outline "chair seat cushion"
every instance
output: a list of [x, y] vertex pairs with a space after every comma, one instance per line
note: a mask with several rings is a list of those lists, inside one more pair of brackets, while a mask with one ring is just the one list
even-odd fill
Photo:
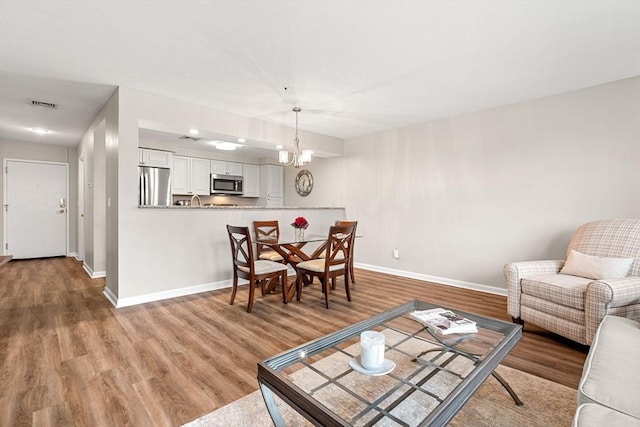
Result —
[[[319, 254], [318, 253], [318, 258], [322, 258], [322, 259], [326, 258], [326, 251], [327, 250], [323, 251]], [[338, 253], [335, 258], [336, 260], [340, 260], [344, 258], [343, 254], [342, 253]]]
[[264, 251], [266, 252], [262, 252], [259, 256], [259, 259], [264, 260], [278, 261], [282, 261], [284, 259], [283, 258], [280, 254], [275, 251]]
[[[316, 259], [312, 260], [306, 261], [297, 264], [296, 268], [316, 272], [323, 272], [325, 268], [325, 259]], [[329, 270], [334, 271], [342, 269], [345, 267], [344, 263], [340, 264], [337, 264], [330, 266]]]
[[559, 304], [584, 311], [584, 299], [587, 285], [594, 280], [576, 276], [561, 274], [551, 274], [547, 275], [535, 275], [521, 279], [522, 293], [530, 295]]
[[[258, 275], [270, 273], [280, 271], [287, 270], [287, 266], [283, 264], [271, 261], [265, 260], [259, 260], [254, 262], [255, 270], [255, 274]], [[246, 267], [239, 266], [238, 269], [246, 273], [250, 273], [250, 268]]]

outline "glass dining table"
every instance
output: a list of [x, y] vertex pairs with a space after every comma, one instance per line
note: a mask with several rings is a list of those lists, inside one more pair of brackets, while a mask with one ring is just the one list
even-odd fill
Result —
[[[326, 248], [327, 234], [320, 234], [306, 233], [302, 236], [297, 236], [293, 234], [284, 233], [277, 239], [269, 238], [257, 239], [254, 243], [267, 246], [282, 256], [286, 263], [290, 265], [295, 269], [298, 263], [309, 260], [319, 258], [322, 253]], [[296, 292], [295, 279], [293, 282], [285, 284], [285, 301], [288, 302], [292, 300]]]

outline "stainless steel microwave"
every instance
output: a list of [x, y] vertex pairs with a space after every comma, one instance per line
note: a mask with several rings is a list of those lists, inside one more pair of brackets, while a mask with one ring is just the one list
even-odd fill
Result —
[[230, 175], [220, 174], [210, 174], [211, 180], [211, 194], [230, 195], [243, 195], [243, 177], [241, 176]]

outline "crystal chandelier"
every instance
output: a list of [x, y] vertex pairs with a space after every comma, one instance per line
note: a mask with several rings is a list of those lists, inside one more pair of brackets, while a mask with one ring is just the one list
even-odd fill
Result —
[[279, 151], [279, 163], [281, 163], [285, 166], [293, 165], [295, 168], [299, 168], [306, 164], [311, 162], [311, 156], [313, 152], [310, 150], [300, 150], [300, 143], [298, 135], [298, 114], [302, 109], [298, 107], [294, 107], [292, 111], [295, 112], [296, 118], [295, 134], [294, 143], [293, 157], [291, 161], [289, 161], [289, 155], [288, 151], [284, 150]]

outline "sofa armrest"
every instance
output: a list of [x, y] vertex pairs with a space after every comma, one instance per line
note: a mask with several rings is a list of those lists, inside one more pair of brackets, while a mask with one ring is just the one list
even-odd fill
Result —
[[586, 342], [591, 345], [592, 339], [599, 325], [606, 314], [612, 314], [640, 321], [640, 276], [632, 276], [618, 279], [603, 279], [591, 282], [587, 288], [585, 299]]
[[533, 261], [515, 262], [505, 265], [503, 271], [507, 282], [508, 300], [507, 299], [508, 313], [515, 318], [520, 318], [520, 309], [521, 279], [528, 276], [548, 274], [557, 274], [562, 268], [564, 264], [565, 260], [541, 260], [539, 261]]

